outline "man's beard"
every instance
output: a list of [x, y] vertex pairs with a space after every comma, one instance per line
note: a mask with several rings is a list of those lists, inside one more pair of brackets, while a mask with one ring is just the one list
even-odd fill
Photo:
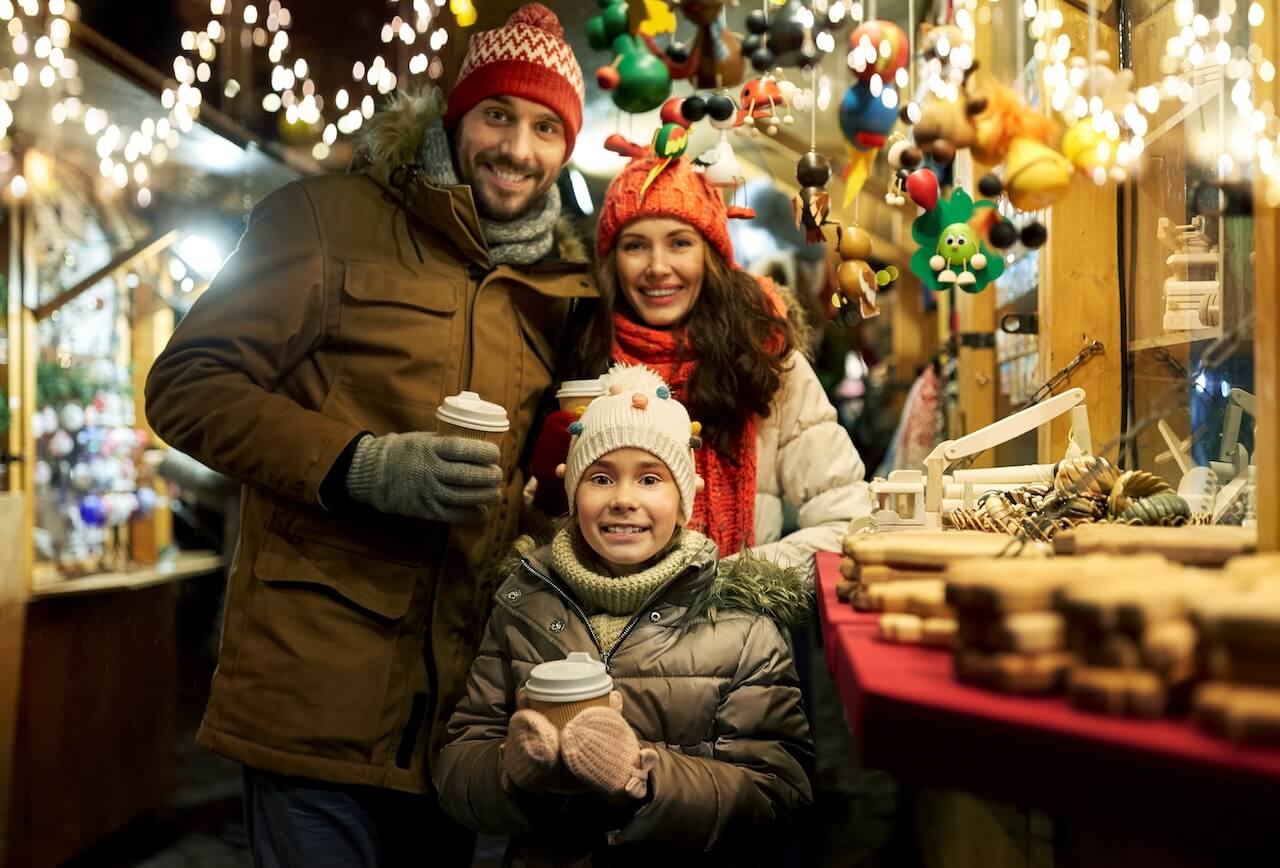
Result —
[[[481, 153], [470, 159], [459, 160], [458, 172], [461, 182], [470, 186], [478, 214], [485, 219], [501, 222], [514, 222], [522, 219], [537, 208], [550, 186], [536, 166], [524, 165], [500, 156], [489, 157]], [[528, 174], [535, 181], [535, 189], [522, 203], [515, 207], [510, 206], [504, 196], [490, 196], [488, 186], [475, 180], [476, 167], [484, 162], [501, 169]]]

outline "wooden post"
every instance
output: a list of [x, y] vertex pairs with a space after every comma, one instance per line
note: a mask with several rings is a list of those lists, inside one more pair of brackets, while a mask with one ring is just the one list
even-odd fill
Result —
[[[967, 336], [993, 336], [995, 327], [995, 288], [993, 284], [977, 295], [958, 290], [954, 295], [959, 337], [957, 378], [959, 410], [964, 430], [955, 433], [966, 434], [991, 424], [996, 418], [995, 345], [965, 346]], [[981, 68], [991, 69], [993, 64], [992, 28], [987, 25], [976, 28], [975, 58]], [[971, 178], [965, 179], [965, 186], [974, 191], [977, 179], [985, 172], [985, 166], [969, 162]], [[989, 450], [974, 458], [973, 466], [982, 467], [994, 466], [995, 450]], [[982, 0], [978, 10], [979, 16], [990, 15], [989, 0]], [[998, 250], [993, 255], [1003, 255]]]
[[[1040, 378], [1044, 382], [1074, 358], [1087, 343], [1096, 340], [1104, 344], [1104, 352], [1079, 367], [1063, 387], [1084, 387], [1094, 443], [1105, 443], [1119, 434], [1122, 410], [1119, 387], [1123, 354], [1128, 350], [1120, 344], [1121, 311], [1117, 284], [1116, 193], [1114, 185], [1096, 186], [1087, 178], [1076, 178], [1067, 196], [1053, 206], [1046, 220], [1050, 238], [1042, 250], [1039, 299], [1040, 341]], [[1040, 429], [1038, 437], [1038, 461], [1047, 463], [1061, 458], [1068, 442], [1070, 416], [1065, 416]], [[1087, 44], [1088, 14], [1067, 3], [1060, 3], [1065, 31], [1076, 45]], [[1098, 24], [1098, 48], [1110, 51], [1114, 63], [1118, 55], [1118, 37], [1112, 26]]]
[[9, 865], [10, 839], [9, 820], [14, 799], [15, 749], [20, 685], [25, 631], [26, 579], [22, 572], [25, 551], [24, 516], [28, 511], [23, 495], [0, 492], [0, 866]]
[[[1276, 205], [1280, 203], [1280, 187], [1274, 184], [1269, 192], [1259, 172], [1258, 194], [1255, 198], [1255, 248], [1256, 254], [1254, 308], [1255, 388], [1257, 415], [1255, 419], [1255, 450], [1258, 545], [1259, 551], [1280, 551], [1280, 456], [1277, 441], [1280, 436], [1280, 396], [1277, 391], [1280, 378], [1280, 336], [1277, 321], [1280, 311], [1280, 220]], [[1263, 25], [1254, 34], [1266, 57], [1273, 58], [1280, 56], [1280, 25], [1275, 8], [1271, 6], [1264, 17]], [[1280, 100], [1280, 81], [1259, 85], [1271, 101]]]

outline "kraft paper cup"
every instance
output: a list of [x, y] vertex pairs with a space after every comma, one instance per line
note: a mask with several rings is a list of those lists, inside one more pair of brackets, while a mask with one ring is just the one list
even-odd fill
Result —
[[446, 398], [436, 411], [437, 433], [446, 436], [456, 436], [485, 440], [501, 447], [509, 427], [506, 411], [502, 406], [484, 400], [476, 392], [464, 391], [456, 395]]
[[561, 411], [573, 412], [577, 407], [587, 405], [595, 398], [605, 393], [599, 377], [591, 379], [563, 381], [556, 393]]
[[559, 729], [563, 729], [566, 724], [584, 710], [594, 707], [609, 707], [613, 683], [603, 663], [582, 652], [571, 652], [565, 660], [547, 662], [534, 667], [525, 686], [527, 704], [530, 709], [540, 712]]

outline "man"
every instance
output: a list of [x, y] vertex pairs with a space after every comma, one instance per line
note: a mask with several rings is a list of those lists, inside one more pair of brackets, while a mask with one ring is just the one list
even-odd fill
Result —
[[[279, 190], [260, 203], [234, 255], [181, 324], [147, 380], [147, 418], [165, 441], [246, 484], [239, 546], [231, 571], [219, 663], [198, 742], [246, 765], [246, 817], [258, 865], [388, 865], [409, 845], [416, 862], [470, 864], [470, 839], [441, 815], [427, 783], [448, 714], [459, 696], [494, 593], [481, 567], [513, 537], [524, 482], [518, 462], [540, 398], [551, 382], [555, 351], [573, 300], [596, 295], [580, 250], [559, 234], [558, 173], [571, 154], [582, 119], [583, 77], [553, 13], [535, 3], [516, 11], [504, 26], [474, 37], [446, 106], [437, 92], [399, 99], [371, 125], [368, 168], [361, 174], [306, 179]], [[465, 388], [507, 408], [512, 426], [500, 448], [480, 441], [436, 436], [434, 412], [443, 398]]]

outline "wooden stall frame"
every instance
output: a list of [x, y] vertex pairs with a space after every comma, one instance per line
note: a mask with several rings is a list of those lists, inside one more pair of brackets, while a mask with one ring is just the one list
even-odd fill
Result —
[[[1040, 381], [1047, 381], [1092, 341], [1100, 341], [1105, 349], [1071, 374], [1062, 387], [1084, 387], [1094, 443], [1106, 443], [1120, 433], [1122, 412], [1119, 388], [1123, 355], [1127, 350], [1120, 342], [1122, 316], [1116, 282], [1119, 267], [1116, 239], [1116, 191], [1114, 185], [1096, 186], [1086, 178], [1075, 178], [1068, 194], [1051, 209], [1045, 222], [1049, 230], [1049, 240], [1042, 249], [1039, 298], [1040, 346]], [[1071, 424], [1069, 415], [1041, 428], [1037, 439], [1038, 460], [1044, 464], [1061, 459], [1067, 447]], [[1077, 46], [1087, 44], [1088, 14], [1070, 3], [1057, 3], [1064, 17], [1063, 30]], [[1098, 22], [1098, 47], [1110, 52], [1114, 67], [1118, 57], [1118, 33], [1112, 26]]]
[[[1258, 550], [1270, 552], [1280, 550], [1280, 442], [1280, 332], [1280, 272], [1280, 211], [1268, 203], [1266, 184], [1259, 173], [1255, 198], [1254, 249], [1256, 253], [1254, 311], [1255, 382], [1257, 415], [1255, 421], [1255, 436], [1256, 500], [1258, 528]], [[1265, 16], [1261, 27], [1254, 31], [1256, 40], [1262, 47], [1264, 55], [1273, 59], [1280, 57], [1280, 24], [1273, 6]], [[1263, 90], [1259, 96], [1280, 103], [1280, 80], [1255, 84]]]

